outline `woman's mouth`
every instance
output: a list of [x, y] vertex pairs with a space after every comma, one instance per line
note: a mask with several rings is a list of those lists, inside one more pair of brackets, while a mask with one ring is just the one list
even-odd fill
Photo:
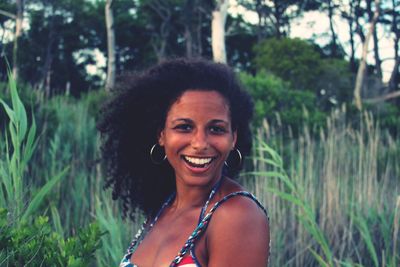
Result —
[[191, 167], [194, 168], [205, 168], [209, 166], [210, 164], [216, 157], [198, 157], [182, 156], [183, 160]]

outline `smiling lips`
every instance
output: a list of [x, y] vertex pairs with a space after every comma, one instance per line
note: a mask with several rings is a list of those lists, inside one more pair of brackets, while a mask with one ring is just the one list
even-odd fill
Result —
[[210, 164], [216, 157], [203, 157], [201, 158], [197, 157], [183, 156], [182, 157], [184, 160], [190, 167], [195, 168], [204, 169], [202, 168], [207, 168]]

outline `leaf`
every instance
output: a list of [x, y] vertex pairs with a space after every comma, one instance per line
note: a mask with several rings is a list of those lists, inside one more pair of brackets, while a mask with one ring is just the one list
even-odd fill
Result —
[[18, 112], [17, 114], [19, 123], [19, 138], [20, 142], [24, 139], [27, 131], [27, 116], [25, 108], [18, 96], [18, 100], [17, 102], [18, 104], [17, 108]]
[[24, 168], [31, 158], [33, 153], [35, 150], [38, 143], [38, 139], [35, 140], [36, 129], [36, 125], [34, 117], [32, 115], [32, 124], [30, 128], [23, 151], [22, 165], [23, 167]]
[[0, 102], [3, 106], [7, 114], [7, 115], [12, 123], [15, 124], [16, 119], [16, 115], [14, 111], [1, 99], [0, 98]]
[[319, 266], [330, 267], [330, 265], [325, 261], [323, 259], [317, 252], [310, 248], [310, 251], [319, 263], [321, 265]]
[[355, 214], [353, 214], [354, 221], [357, 227], [358, 228], [363, 239], [366, 244], [368, 251], [369, 251], [374, 263], [374, 266], [377, 267], [379, 266], [379, 262], [375, 247], [374, 246], [371, 235], [366, 220], [361, 216], [359, 216]]
[[288, 201], [300, 207], [302, 207], [304, 206], [303, 202], [295, 197], [289, 193], [287, 193], [277, 190], [279, 189], [271, 188], [267, 188], [267, 191], [273, 193], [277, 195], [283, 199]]
[[65, 175], [69, 169], [69, 167], [67, 167], [57, 175], [55, 176], [44, 185], [37, 193], [33, 198], [30, 203], [28, 207], [22, 216], [21, 221], [26, 221], [29, 216], [35, 212], [42, 202], [45, 197], [51, 190]]

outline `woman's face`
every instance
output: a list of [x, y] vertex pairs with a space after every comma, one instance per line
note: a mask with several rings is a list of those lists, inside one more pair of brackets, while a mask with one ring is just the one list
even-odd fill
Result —
[[235, 145], [236, 141], [236, 132], [232, 132], [230, 114], [230, 110], [227, 102], [222, 95], [215, 91], [188, 90], [175, 102], [172, 105], [167, 115], [164, 129], [160, 132], [159, 144], [164, 147], [167, 158], [169, 162], [175, 171], [177, 183], [183, 183], [190, 186], [198, 186], [211, 185], [220, 178], [224, 162]]

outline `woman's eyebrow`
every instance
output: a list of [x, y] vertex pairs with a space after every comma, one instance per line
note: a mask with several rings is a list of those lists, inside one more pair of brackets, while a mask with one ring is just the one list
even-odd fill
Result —
[[187, 118], [175, 118], [177, 119], [173, 119], [172, 122], [172, 123], [183, 122], [188, 123], [192, 123], [193, 121], [191, 119]]
[[228, 121], [221, 119], [214, 119], [209, 122], [211, 123], [223, 123], [228, 124]]
[[[193, 123], [193, 120], [188, 118], [177, 118], [172, 120], [172, 123], [177, 123], [181, 122], [188, 123]], [[210, 124], [221, 123], [225, 124], [229, 124], [228, 121], [221, 119], [213, 119], [208, 122]]]

